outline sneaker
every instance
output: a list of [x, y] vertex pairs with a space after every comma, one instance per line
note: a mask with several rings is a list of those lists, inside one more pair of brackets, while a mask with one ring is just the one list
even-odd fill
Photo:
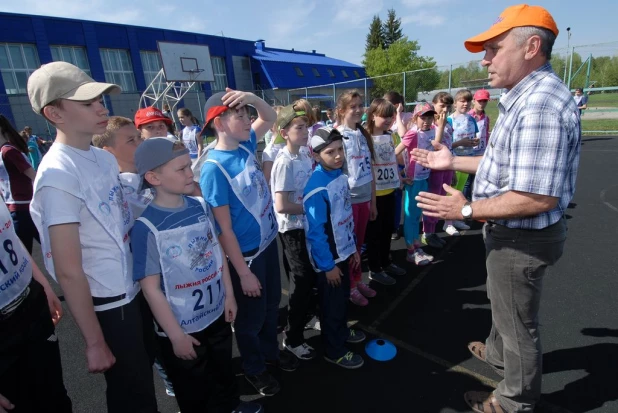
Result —
[[305, 329], [310, 329], [318, 331], [321, 331], [321, 327], [319, 319], [317, 316], [315, 316], [306, 324]]
[[362, 342], [366, 339], [366, 336], [364, 332], [360, 330], [349, 329], [349, 335], [346, 341], [348, 343], [354, 344]]
[[288, 350], [292, 354], [301, 360], [312, 360], [316, 355], [316, 350], [307, 344], [308, 343], [303, 343], [299, 346], [293, 347], [287, 344], [285, 340], [283, 340], [283, 344], [284, 348]]
[[448, 235], [453, 236], [459, 236], [460, 234], [458, 230], [456, 229], [454, 225], [447, 225], [445, 224], [443, 228], [443, 229]]
[[369, 277], [370, 280], [374, 281], [387, 286], [394, 285], [396, 282], [396, 280], [388, 275], [383, 271], [379, 271], [381, 272], [370, 272]]
[[385, 272], [391, 275], [398, 276], [403, 276], [407, 274], [406, 270], [398, 266], [393, 263], [390, 264], [384, 268], [384, 272]]
[[246, 380], [263, 396], [272, 396], [279, 392], [280, 386], [278, 382], [268, 371], [264, 371], [264, 372], [258, 375], [245, 375]]
[[421, 243], [428, 246], [435, 248], [443, 248], [444, 245], [439, 237], [434, 233], [427, 235], [426, 234], [422, 234], [421, 239]]
[[338, 359], [331, 359], [326, 356], [324, 357], [326, 361], [347, 369], [353, 369], [360, 368], [364, 363], [363, 358], [359, 355], [352, 352], [347, 352], [344, 356]]
[[350, 298], [349, 298], [352, 303], [359, 306], [364, 306], [368, 305], [368, 300], [359, 292], [358, 288], [355, 288], [351, 290], [350, 294]]
[[167, 388], [166, 389], [166, 395], [170, 397], [175, 397], [175, 393], [173, 389]]
[[290, 353], [286, 351], [280, 351], [278, 360], [271, 361], [267, 360], [266, 363], [268, 365], [274, 366], [284, 371], [288, 372], [292, 372], [296, 370], [299, 366], [299, 362], [297, 358], [296, 358]]
[[391, 235], [391, 240], [398, 240], [402, 237], [397, 233], [396, 232]]
[[470, 226], [466, 224], [462, 221], [456, 220], [454, 220], [452, 224], [453, 226], [459, 230], [469, 230], [470, 228]]
[[230, 413], [261, 413], [264, 411], [261, 405], [256, 403], [246, 402], [240, 402], [240, 404]]
[[378, 293], [366, 284], [360, 281], [357, 285], [357, 289], [364, 297], [368, 298], [372, 298], [376, 296], [377, 294]]
[[433, 260], [434, 257], [430, 255], [425, 253], [421, 248], [417, 248], [415, 251], [411, 252], [409, 251], [406, 258], [408, 262], [411, 262], [418, 266], [424, 266], [430, 264]]

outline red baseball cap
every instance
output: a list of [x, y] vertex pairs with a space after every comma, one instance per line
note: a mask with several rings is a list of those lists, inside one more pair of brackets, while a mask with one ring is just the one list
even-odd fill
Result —
[[481, 89], [476, 91], [473, 98], [475, 101], [486, 100], [490, 100], [490, 95], [488, 91], [484, 89]]
[[146, 107], [138, 110], [135, 115], [134, 122], [137, 129], [144, 125], [150, 123], [157, 121], [162, 121], [169, 125], [173, 122], [171, 119], [163, 115], [161, 111], [154, 107]]

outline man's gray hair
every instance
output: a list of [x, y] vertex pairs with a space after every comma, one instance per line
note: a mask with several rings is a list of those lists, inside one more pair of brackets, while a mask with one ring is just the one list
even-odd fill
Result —
[[551, 54], [556, 37], [556, 35], [550, 30], [543, 28], [532, 26], [525, 26], [523, 27], [517, 27], [512, 29], [512, 30], [516, 37], [517, 44], [521, 45], [528, 40], [531, 36], [538, 35], [541, 39], [541, 53], [546, 57], [548, 61], [551, 59]]

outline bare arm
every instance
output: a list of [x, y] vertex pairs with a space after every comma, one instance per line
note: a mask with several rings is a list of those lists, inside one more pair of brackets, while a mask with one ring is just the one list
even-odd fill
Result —
[[95, 313], [89, 285], [82, 267], [82, 257], [78, 223], [71, 223], [67, 224], [49, 226], [49, 235], [56, 277], [63, 290], [67, 304], [86, 342], [89, 370], [94, 373], [106, 371], [115, 363], [115, 359], [107, 346], [98, 320]]
[[248, 104], [252, 105], [256, 110], [258, 114], [258, 117], [251, 126], [258, 138], [265, 135], [268, 130], [272, 127], [277, 117], [276, 113], [269, 104], [252, 93], [237, 91], [226, 87], [226, 93], [222, 98], [223, 104], [231, 107], [240, 108]]
[[47, 299], [51, 317], [55, 326], [59, 322], [63, 315], [63, 311], [62, 306], [60, 301], [53, 290], [49, 282], [37, 265], [29, 254], [28, 256], [32, 264], [33, 277], [43, 288]]
[[275, 192], [275, 209], [277, 213], [285, 214], [300, 215], [304, 214], [303, 204], [297, 204], [289, 200], [288, 196], [289, 192]]
[[475, 174], [478, 169], [482, 156], [455, 156], [452, 162], [452, 166], [450, 169], [470, 174]]
[[508, 219], [535, 216], [551, 210], [557, 206], [559, 199], [560, 198], [530, 193], [517, 191], [509, 191], [497, 197], [493, 198], [476, 201], [472, 203], [473, 215], [474, 219], [492, 220], [493, 219]]
[[262, 165], [262, 168], [265, 179], [267, 183], [269, 183], [274, 162], [272, 161], [264, 161]]
[[35, 180], [36, 174], [35, 170], [32, 168], [28, 168], [27, 170], [23, 171], [24, 176], [25, 175], [33, 181]]

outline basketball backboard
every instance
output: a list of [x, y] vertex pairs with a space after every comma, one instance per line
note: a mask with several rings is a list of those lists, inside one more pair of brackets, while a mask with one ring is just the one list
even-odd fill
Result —
[[165, 76], [167, 82], [214, 82], [214, 77], [209, 49], [208, 45], [202, 45], [167, 42], [157, 42]]

